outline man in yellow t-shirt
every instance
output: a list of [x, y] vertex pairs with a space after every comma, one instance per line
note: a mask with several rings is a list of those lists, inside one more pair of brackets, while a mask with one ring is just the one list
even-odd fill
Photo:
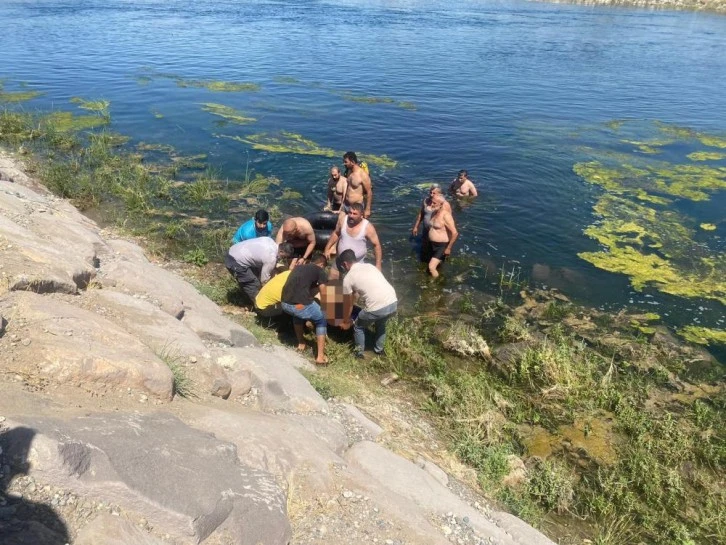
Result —
[[272, 318], [284, 314], [281, 306], [282, 292], [284, 286], [291, 272], [290, 270], [285, 270], [275, 276], [261, 288], [255, 300], [255, 310], [259, 317]]

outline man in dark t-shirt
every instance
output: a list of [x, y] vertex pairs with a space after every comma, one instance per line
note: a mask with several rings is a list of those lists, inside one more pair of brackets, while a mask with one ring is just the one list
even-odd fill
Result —
[[297, 350], [301, 352], [306, 349], [304, 337], [304, 323], [309, 320], [314, 323], [316, 329], [317, 351], [316, 364], [321, 365], [327, 364], [327, 359], [324, 354], [325, 339], [327, 332], [327, 323], [325, 315], [314, 297], [318, 290], [324, 290], [327, 279], [324, 269], [327, 264], [326, 258], [320, 254], [314, 254], [311, 264], [299, 265], [295, 266], [288, 278], [282, 291], [282, 309], [293, 317], [294, 328], [298, 343]]

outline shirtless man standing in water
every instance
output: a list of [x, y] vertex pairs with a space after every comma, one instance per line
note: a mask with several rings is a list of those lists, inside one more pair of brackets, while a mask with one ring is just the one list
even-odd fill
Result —
[[333, 166], [330, 170], [330, 176], [328, 180], [327, 193], [327, 201], [324, 210], [328, 211], [337, 212], [341, 211], [341, 209], [348, 187], [347, 178], [341, 175], [338, 166]]
[[458, 197], [475, 197], [479, 195], [473, 183], [468, 177], [468, 172], [465, 170], [460, 170], [456, 179], [453, 180], [450, 186], [450, 192]]
[[347, 178], [348, 186], [346, 195], [344, 201], [344, 206], [347, 207], [354, 203], [365, 203], [363, 217], [366, 219], [370, 217], [371, 213], [372, 197], [373, 199], [371, 181], [367, 172], [359, 165], [357, 157], [354, 152], [350, 151], [344, 154], [343, 159], [344, 164], [347, 170]]
[[432, 198], [432, 204], [433, 212], [430, 227], [428, 233], [428, 242], [430, 246], [431, 256], [428, 265], [429, 271], [434, 278], [438, 277], [439, 273], [437, 269], [442, 262], [450, 255], [452, 247], [458, 236], [458, 232], [452, 214], [444, 208], [445, 198], [440, 194], [435, 194]]

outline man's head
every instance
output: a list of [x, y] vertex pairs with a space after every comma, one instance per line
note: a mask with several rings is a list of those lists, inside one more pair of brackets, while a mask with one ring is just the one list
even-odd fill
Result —
[[432, 208], [433, 208], [437, 210], [441, 208], [446, 200], [442, 193], [436, 193], [431, 196]]
[[340, 171], [338, 167], [337, 166], [333, 166], [330, 170], [330, 175], [332, 179], [336, 181], [340, 179]]
[[463, 181], [468, 177], [468, 173], [467, 171], [462, 169], [462, 170], [459, 171], [457, 176], [458, 180]]
[[327, 259], [323, 254], [319, 252], [315, 252], [311, 257], [311, 258], [310, 262], [314, 265], [324, 268], [327, 266]]
[[338, 269], [341, 273], [345, 273], [349, 271], [353, 264], [357, 262], [355, 254], [352, 249], [347, 249], [342, 252], [336, 259], [336, 265]]
[[358, 160], [356, 154], [351, 151], [347, 151], [343, 156], [343, 162], [346, 168], [352, 169], [354, 165], [358, 165]]
[[258, 231], [263, 231], [267, 229], [267, 225], [269, 220], [269, 213], [265, 210], [260, 209], [256, 212], [254, 216], [255, 226]]
[[296, 234], [297, 230], [297, 224], [293, 218], [289, 218], [283, 222], [281, 229], [285, 235], [292, 235]]
[[441, 189], [439, 184], [435, 183], [430, 186], [429, 191], [430, 196], [433, 197], [436, 193], [441, 193]]
[[283, 260], [292, 258], [294, 254], [294, 248], [291, 243], [283, 242], [278, 247], [278, 259]]
[[349, 209], [347, 216], [347, 224], [349, 227], [353, 227], [357, 225], [362, 221], [364, 208], [362, 203], [356, 203], [350, 204]]

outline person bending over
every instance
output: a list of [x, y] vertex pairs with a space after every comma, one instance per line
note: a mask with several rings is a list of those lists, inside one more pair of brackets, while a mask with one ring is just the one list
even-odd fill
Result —
[[276, 240], [278, 244], [285, 242], [291, 243], [294, 249], [295, 263], [302, 262], [309, 258], [315, 247], [316, 242], [314, 230], [312, 226], [308, 220], [302, 217], [293, 217], [284, 221], [276, 236]]
[[[343, 281], [343, 294], [344, 300], [343, 313], [346, 317], [341, 327], [347, 330], [353, 324], [356, 357], [362, 358], [365, 347], [365, 329], [372, 325], [375, 331], [374, 344], [374, 352], [379, 355], [384, 353], [386, 333], [386, 322], [397, 312], [397, 297], [393, 287], [378, 269], [371, 264], [358, 262], [353, 250], [345, 250], [338, 257], [336, 261], [338, 267], [345, 275]], [[353, 296], [357, 296], [358, 305], [361, 309], [354, 321], [350, 318], [353, 306]]]
[[237, 282], [242, 291], [253, 304], [262, 285], [268, 282], [279, 259], [288, 259], [292, 257], [293, 249], [289, 243], [278, 244], [272, 239], [268, 237], [261, 237], [243, 241], [232, 246], [225, 257], [225, 266]]
[[310, 264], [297, 265], [291, 272], [282, 290], [282, 310], [293, 317], [293, 324], [298, 344], [297, 351], [304, 351], [306, 347], [304, 336], [304, 323], [309, 320], [315, 324], [317, 349], [316, 364], [324, 365], [328, 362], [324, 352], [327, 329], [327, 320], [320, 306], [314, 297], [319, 290], [324, 290], [327, 278], [324, 270], [327, 264], [327, 259], [321, 254], [315, 253]]

